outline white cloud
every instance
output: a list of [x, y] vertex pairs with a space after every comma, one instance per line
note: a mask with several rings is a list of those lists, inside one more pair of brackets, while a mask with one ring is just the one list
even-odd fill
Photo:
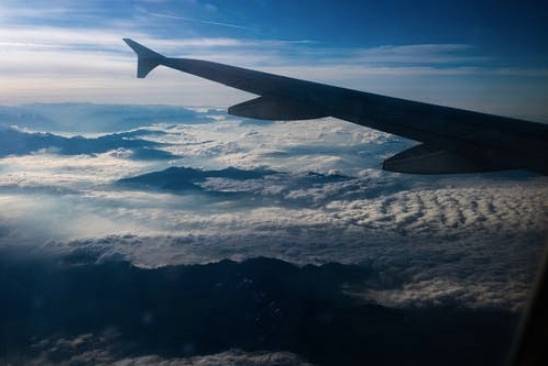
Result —
[[[377, 292], [366, 290], [361, 296], [394, 306], [421, 305], [452, 301], [471, 306], [499, 306], [513, 308], [521, 306], [526, 297], [538, 254], [542, 249], [542, 241], [548, 210], [544, 202], [548, 192], [541, 186], [517, 189], [515, 185], [501, 184], [497, 187], [482, 187], [471, 191], [465, 188], [441, 189], [427, 188], [423, 191], [402, 192], [361, 200], [336, 201], [317, 207], [252, 206], [215, 203], [197, 204], [187, 203], [185, 208], [177, 207], [177, 200], [169, 207], [158, 203], [131, 207], [126, 203], [123, 210], [100, 205], [101, 216], [108, 221], [120, 223], [117, 235], [64, 242], [49, 242], [48, 248], [63, 253], [83, 250], [98, 254], [101, 261], [122, 256], [140, 266], [153, 267], [169, 264], [209, 263], [227, 258], [238, 260], [260, 256], [273, 257], [299, 264], [335, 262], [368, 264], [385, 278]], [[120, 232], [122, 222], [133, 223], [134, 229]], [[74, 216], [86, 218], [75, 204]], [[390, 283], [401, 284], [402, 288], [391, 288]]]
[[304, 361], [294, 354], [287, 352], [253, 352], [247, 353], [242, 351], [234, 350], [217, 354], [184, 358], [165, 359], [159, 356], [146, 356], [122, 359], [115, 362], [114, 366], [142, 366], [149, 365], [172, 366], [271, 366], [312, 366], [312, 364]]
[[455, 280], [444, 278], [435, 278], [427, 280], [407, 283], [400, 288], [380, 290], [368, 290], [364, 293], [351, 293], [352, 295], [390, 307], [414, 307], [465, 304], [470, 307], [510, 308], [514, 310], [519, 310], [530, 289], [529, 283], [520, 281], [494, 282], [484, 282]]
[[117, 343], [118, 334], [114, 329], [98, 335], [88, 333], [79, 335], [72, 338], [58, 338], [44, 339], [35, 343], [32, 347], [37, 356], [24, 356], [24, 362], [28, 365], [45, 365], [67, 366], [76, 364], [84, 366], [104, 366], [108, 365], [121, 366], [146, 366], [150, 365], [169, 366], [306, 366], [313, 366], [291, 352], [276, 352], [260, 351], [250, 352], [234, 349], [212, 354], [183, 357], [163, 357], [155, 354], [136, 356], [125, 356], [123, 351], [115, 347], [124, 348]]
[[0, 160], [0, 167], [2, 171], [0, 178], [0, 186], [6, 187], [17, 186], [22, 188], [43, 187], [54, 187], [70, 189], [84, 189], [111, 182], [128, 174], [136, 174], [145, 170], [152, 164], [143, 162], [125, 159], [124, 155], [120, 155], [115, 151], [92, 156], [86, 155], [59, 156], [46, 151], [24, 156], [9, 156]]

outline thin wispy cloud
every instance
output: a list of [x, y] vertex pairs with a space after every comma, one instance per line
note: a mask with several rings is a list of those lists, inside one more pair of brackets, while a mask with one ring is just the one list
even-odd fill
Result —
[[[90, 3], [81, 9], [62, 2], [50, 5], [38, 2], [35, 7], [23, 7], [11, 1], [0, 6], [0, 14], [6, 22], [0, 27], [3, 73], [0, 79], [9, 92], [0, 97], [0, 103], [11, 104], [32, 101], [111, 101], [144, 103], [152, 97], [135, 89], [143, 83], [134, 79], [135, 59], [133, 54], [120, 40], [124, 37], [131, 37], [168, 56], [204, 59], [373, 92], [542, 121], [548, 118], [542, 99], [546, 92], [540, 81], [548, 78], [548, 68], [513, 65], [486, 53], [478, 46], [462, 43], [377, 44], [370, 47], [346, 46], [301, 38], [277, 39], [248, 31], [254, 27], [222, 20], [224, 9], [217, 9], [212, 13], [204, 10], [204, 4], [187, 4], [178, 10], [161, 3], [114, 8], [113, 15], [105, 14], [105, 5]], [[173, 72], [159, 67], [146, 81], [147, 87], [155, 89], [154, 102], [174, 104], [227, 106], [243, 98], [244, 94], [184, 75], [173, 76]], [[503, 91], [509, 88], [520, 92], [510, 94]], [[212, 25], [205, 28], [194, 28], [194, 25]], [[231, 30], [246, 30], [235, 35]]]
[[139, 11], [144, 14], [150, 16], [160, 18], [176, 20], [186, 22], [217, 26], [237, 29], [249, 31], [256, 32], [253, 28], [241, 25], [202, 19], [196, 19], [173, 14], [159, 13], [148, 11], [142, 8], [138, 8]]

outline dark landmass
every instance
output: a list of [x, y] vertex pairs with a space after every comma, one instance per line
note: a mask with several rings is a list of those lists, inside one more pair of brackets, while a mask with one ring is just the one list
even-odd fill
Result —
[[132, 158], [142, 160], [160, 160], [177, 158], [176, 156], [166, 151], [157, 149], [165, 144], [138, 138], [139, 136], [160, 134], [160, 131], [152, 131], [144, 129], [126, 132], [116, 133], [93, 138], [88, 138], [80, 136], [70, 137], [66, 137], [48, 133], [31, 133], [12, 128], [4, 128], [0, 127], [0, 157], [4, 157], [10, 155], [27, 155], [42, 150], [49, 150], [55, 153], [63, 155], [74, 155], [85, 154], [90, 155], [118, 149], [127, 149], [133, 151]]
[[44, 104], [39, 103], [35, 104], [28, 104], [14, 107], [8, 106], [0, 106], [0, 125], [14, 125], [41, 130], [77, 132], [112, 132], [132, 129], [157, 123], [201, 123], [215, 121], [203, 113], [197, 112], [183, 107], [163, 105], [125, 105], [81, 103], [52, 103]]
[[[215, 194], [220, 193], [212, 191], [208, 192], [199, 184], [204, 182], [208, 178], [222, 178], [234, 180], [242, 180], [259, 179], [275, 175], [282, 176], [288, 178], [283, 182], [288, 186], [292, 186], [296, 188], [306, 188], [313, 185], [322, 184], [347, 180], [352, 178], [346, 176], [333, 174], [329, 175], [311, 172], [303, 175], [295, 176], [290, 176], [285, 173], [264, 169], [245, 170], [233, 167], [229, 167], [221, 170], [205, 170], [187, 167], [172, 167], [165, 170], [126, 178], [118, 180], [117, 184], [123, 186], [143, 190], [162, 190], [174, 192], [183, 192], [191, 190]], [[242, 191], [237, 194], [241, 195]]]
[[245, 180], [262, 178], [267, 175], [277, 174], [277, 172], [261, 169], [247, 170], [231, 167], [219, 170], [205, 170], [187, 167], [172, 167], [165, 170], [121, 179], [117, 183], [120, 185], [134, 188], [147, 190], [148, 189], [174, 191], [203, 190], [199, 183], [203, 182], [208, 178], [223, 178], [237, 180]]
[[[360, 302], [343, 292], [341, 288], [364, 283], [373, 273], [369, 268], [337, 264], [299, 267], [274, 259], [260, 258], [238, 263], [227, 260], [207, 265], [172, 266], [155, 269], [141, 269], [124, 262], [88, 263], [94, 261], [84, 254], [60, 259], [46, 257], [30, 259], [28, 253], [15, 255], [4, 250], [0, 257], [0, 287], [2, 295], [2, 311], [0, 315], [0, 361], [21, 360], [36, 353], [36, 344], [48, 345], [48, 340], [62, 337], [66, 339], [84, 334], [102, 334], [115, 331], [117, 335], [110, 345], [121, 356], [155, 354], [171, 357], [217, 353], [230, 349], [277, 351], [290, 351], [317, 365], [501, 365], [511, 342], [518, 315], [502, 310], [472, 309], [454, 306], [396, 309]], [[51, 361], [61, 362], [70, 356], [53, 347], [47, 355]]]

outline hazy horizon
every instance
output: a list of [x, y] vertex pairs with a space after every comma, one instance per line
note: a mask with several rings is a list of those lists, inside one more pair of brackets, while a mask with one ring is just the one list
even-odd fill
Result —
[[[3, 2], [0, 8], [3, 72], [0, 78], [5, 91], [0, 98], [0, 104], [17, 104], [39, 102], [77, 102], [191, 105], [226, 107], [249, 98], [250, 95], [163, 68], [156, 69], [145, 81], [135, 79], [135, 57], [121, 39], [129, 36], [166, 55], [200, 58], [387, 95], [532, 120], [547, 122], [548, 48], [543, 41], [547, 31], [541, 12], [532, 13], [526, 5], [498, 4], [496, 13], [486, 14], [486, 5], [464, 6], [449, 2], [442, 4], [425, 0], [415, 4], [417, 12], [403, 17], [383, 4], [351, 3], [344, 5], [321, 3], [322, 11], [304, 21], [307, 3], [292, 6], [284, 2], [269, 5], [236, 1], [229, 6], [197, 1], [156, 1], [108, 2], [96, 0], [77, 5], [69, 2], [32, 0], [23, 5], [16, 1]], [[438, 16], [429, 18], [431, 29], [420, 24], [421, 14]], [[317, 27], [321, 21], [331, 27]]]

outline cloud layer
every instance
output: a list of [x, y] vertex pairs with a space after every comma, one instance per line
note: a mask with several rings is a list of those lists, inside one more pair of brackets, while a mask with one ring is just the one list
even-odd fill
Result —
[[[140, 160], [113, 145], [114, 150], [88, 155], [61, 155], [52, 149], [19, 156], [8, 156], [0, 160], [0, 188], [3, 205], [13, 208], [0, 216], [3, 228], [1, 242], [43, 246], [61, 255], [91, 253], [98, 262], [126, 259], [139, 266], [156, 267], [172, 264], [212, 263], [227, 258], [242, 260], [259, 256], [268, 256], [299, 264], [337, 262], [371, 265], [383, 275], [382, 284], [373, 289], [354, 290], [355, 296], [393, 306], [419, 306], [456, 300], [467, 306], [517, 308], [523, 305], [542, 249], [548, 210], [545, 202], [548, 194], [545, 178], [521, 172], [455, 176], [415, 176], [395, 174], [379, 170], [382, 160], [413, 144], [392, 136], [331, 119], [294, 122], [261, 123], [234, 119], [216, 110], [195, 110], [202, 122], [172, 123], [162, 120], [149, 127], [113, 135], [125, 144], [141, 140], [172, 155], [168, 160]], [[102, 138], [86, 138], [91, 150], [103, 148]], [[128, 178], [137, 185], [118, 184]]]

